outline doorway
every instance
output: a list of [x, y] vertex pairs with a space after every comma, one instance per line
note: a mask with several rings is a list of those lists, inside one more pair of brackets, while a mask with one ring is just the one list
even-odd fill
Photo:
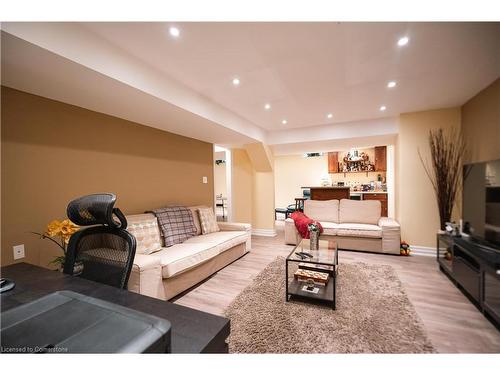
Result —
[[216, 215], [217, 221], [230, 221], [232, 215], [231, 208], [231, 154], [230, 150], [220, 146], [216, 145], [214, 147], [214, 211]]

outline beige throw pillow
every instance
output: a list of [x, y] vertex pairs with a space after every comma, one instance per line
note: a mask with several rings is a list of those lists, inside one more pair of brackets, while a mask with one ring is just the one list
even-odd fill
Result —
[[220, 229], [217, 223], [216, 218], [212, 209], [213, 208], [199, 208], [198, 211], [201, 226], [202, 234], [206, 234], [220, 231]]
[[148, 255], [162, 249], [160, 233], [158, 223], [156, 217], [154, 217], [150, 219], [145, 219], [137, 222], [129, 223], [127, 230], [129, 232], [136, 238], [137, 245], [136, 248], [136, 253], [140, 254], [144, 254]]
[[201, 226], [199, 218], [198, 209], [203, 208], [207, 208], [207, 206], [199, 205], [201, 206], [192, 206], [188, 207], [189, 209], [192, 213], [193, 219], [196, 229], [196, 235], [201, 235], [202, 233]]

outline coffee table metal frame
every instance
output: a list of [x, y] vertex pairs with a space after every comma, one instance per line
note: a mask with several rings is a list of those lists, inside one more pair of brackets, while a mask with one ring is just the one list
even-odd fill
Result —
[[[338, 269], [338, 252], [337, 245], [335, 241], [320, 240], [320, 246], [319, 250], [310, 250], [309, 240], [302, 239], [294, 248], [287, 257], [285, 267], [286, 299], [287, 303], [293, 295], [300, 298], [329, 303], [334, 311], [336, 308], [336, 281]], [[321, 289], [317, 294], [303, 291], [302, 288], [306, 283], [303, 281], [299, 281], [294, 278], [289, 281], [289, 262], [296, 263], [306, 263], [314, 265], [322, 265], [334, 268], [329, 272], [325, 270], [318, 269], [319, 272], [327, 272], [331, 274], [328, 282], [325, 286], [315, 286]], [[325, 261], [321, 259], [322, 252], [335, 251], [332, 262], [329, 260]], [[314, 258], [306, 258], [302, 259], [294, 254], [300, 251], [311, 254]]]

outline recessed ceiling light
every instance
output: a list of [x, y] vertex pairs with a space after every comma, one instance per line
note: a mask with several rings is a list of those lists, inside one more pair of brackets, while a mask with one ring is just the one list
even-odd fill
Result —
[[390, 88], [394, 88], [396, 86], [396, 82], [394, 81], [390, 81], [389, 83], [388, 81], [387, 87]]
[[327, 116], [328, 119], [330, 119], [334, 116], [333, 115], [332, 113], [328, 113]]
[[239, 78], [234, 78], [232, 81], [232, 82], [234, 86], [238, 86], [240, 83], [240, 82]]
[[400, 38], [397, 43], [399, 47], [400, 46], [404, 46], [408, 44], [409, 40], [409, 38], [405, 36], [405, 37]]
[[285, 119], [283, 119], [282, 122], [283, 125], [286, 125], [287, 124], [287, 120]]
[[272, 107], [271, 106], [269, 103], [266, 103], [264, 106], [265, 109], [268, 110]]
[[169, 28], [169, 32], [171, 36], [176, 37], [178, 37], [180, 34], [180, 32], [178, 28], [173, 26]]
[[386, 105], [385, 107], [384, 105], [380, 107], [380, 111], [385, 111], [386, 109]]

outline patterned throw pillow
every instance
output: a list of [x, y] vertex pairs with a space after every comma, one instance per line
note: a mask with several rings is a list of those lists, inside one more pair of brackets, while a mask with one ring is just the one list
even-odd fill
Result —
[[162, 246], [160, 241], [160, 233], [158, 223], [156, 218], [141, 220], [137, 222], [129, 223], [127, 230], [129, 232], [136, 238], [137, 245], [136, 249], [136, 253], [149, 255], [154, 252], [161, 250]]
[[188, 208], [181, 206], [174, 206], [152, 210], [153, 214], [157, 217], [159, 226], [165, 243], [165, 246], [168, 247], [179, 244], [196, 235], [196, 229], [193, 218], [192, 212]]
[[217, 223], [216, 218], [212, 209], [213, 208], [199, 208], [198, 210], [200, 221], [201, 226], [202, 234], [206, 234], [220, 231], [220, 229]]

